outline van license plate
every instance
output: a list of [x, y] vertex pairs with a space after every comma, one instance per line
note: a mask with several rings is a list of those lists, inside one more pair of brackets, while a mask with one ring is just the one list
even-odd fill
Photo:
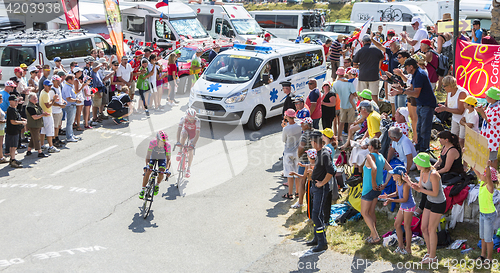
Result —
[[199, 114], [204, 115], [213, 115], [215, 114], [214, 111], [205, 110], [203, 109], [199, 109]]

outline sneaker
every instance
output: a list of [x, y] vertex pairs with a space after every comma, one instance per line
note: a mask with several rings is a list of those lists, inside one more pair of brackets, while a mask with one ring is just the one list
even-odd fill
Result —
[[26, 156], [28, 156], [32, 155], [32, 152], [31, 151], [27, 151], [26, 154]]
[[145, 190], [141, 190], [140, 195], [139, 193], [139, 198], [142, 199], [143, 199], [145, 194]]
[[173, 101], [175, 104], [179, 104], [180, 102], [174, 99]]
[[303, 205], [304, 204], [300, 204], [299, 205], [298, 200], [295, 204], [291, 205], [292, 210], [293, 209], [297, 209], [302, 207]]
[[21, 143], [29, 143], [29, 139], [27, 138], [23, 138], [22, 140], [21, 138]]
[[65, 140], [68, 142], [78, 142], [78, 140], [74, 138], [70, 138], [70, 139]]
[[56, 153], [60, 152], [60, 150], [53, 146], [49, 148], [48, 151], [50, 153]]
[[82, 138], [78, 136], [73, 136], [73, 138], [79, 141], [80, 140], [82, 140]]
[[3, 158], [0, 158], [0, 164], [6, 163], [10, 163], [9, 162], [5, 157], [1, 157]]
[[44, 144], [41, 148], [43, 150], [48, 150], [49, 149], [49, 145], [48, 144]]
[[14, 159], [15, 162], [19, 165], [23, 164], [22, 163], [21, 161]]
[[40, 153], [38, 153], [38, 157], [41, 158], [49, 157], [48, 156], [48, 155], [42, 152]]
[[154, 195], [157, 195], [159, 191], [159, 187], [160, 186], [156, 185], [154, 191]]
[[113, 118], [113, 122], [117, 125], [121, 124], [121, 121], [119, 119], [115, 118]]
[[186, 174], [185, 172], [185, 177], [188, 178], [190, 178], [191, 173], [190, 175], [190, 169], [187, 169]]
[[147, 116], [150, 116], [149, 110], [147, 109], [146, 108], [145, 112]]
[[11, 161], [9, 165], [13, 168], [22, 168], [22, 166], [16, 162], [15, 161]]
[[178, 152], [177, 156], [176, 154], [176, 160], [179, 161], [181, 160], [181, 152]]
[[18, 149], [25, 149], [28, 147], [26, 145], [22, 144], [18, 146]]

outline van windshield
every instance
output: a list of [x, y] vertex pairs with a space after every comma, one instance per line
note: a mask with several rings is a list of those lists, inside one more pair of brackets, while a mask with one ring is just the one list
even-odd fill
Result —
[[29, 67], [36, 59], [36, 46], [0, 46], [0, 66], [5, 67], [15, 67], [19, 66], [24, 63]]
[[258, 23], [253, 19], [233, 19], [232, 22], [236, 31], [239, 35], [259, 35], [263, 33], [264, 32]]
[[204, 74], [204, 78], [208, 81], [224, 83], [243, 83], [248, 81], [252, 79], [260, 66], [263, 60], [262, 59], [253, 57], [236, 55], [228, 55], [219, 55], [213, 60], [208, 68]]
[[179, 36], [183, 36], [187, 38], [194, 38], [192, 39], [201, 38], [206, 38], [210, 37], [208, 33], [206, 31], [201, 25], [199, 21], [195, 18], [190, 18], [192, 19], [186, 19], [170, 20], [170, 23], [174, 29], [179, 35]]
[[183, 48], [180, 49], [181, 55], [181, 57], [177, 60], [180, 62], [186, 62], [186, 63], [191, 61], [192, 60], [194, 55], [196, 51], [197, 50], [193, 49], [183, 47]]

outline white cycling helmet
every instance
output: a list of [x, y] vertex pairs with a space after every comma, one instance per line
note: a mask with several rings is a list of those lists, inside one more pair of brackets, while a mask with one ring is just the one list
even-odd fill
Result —
[[196, 115], [196, 110], [192, 109], [193, 108], [188, 108], [186, 111], [186, 116], [191, 117], [195, 117]]

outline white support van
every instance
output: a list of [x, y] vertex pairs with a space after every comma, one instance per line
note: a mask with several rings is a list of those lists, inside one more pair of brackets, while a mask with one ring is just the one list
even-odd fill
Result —
[[214, 5], [200, 4], [188, 4], [196, 13], [198, 19], [208, 32], [214, 39], [221, 37], [234, 38], [244, 43], [248, 38], [253, 40], [257, 38], [265, 32], [251, 15], [246, 10], [243, 5], [231, 4]]
[[71, 62], [76, 61], [81, 68], [85, 66], [84, 59], [89, 56], [92, 49], [103, 49], [106, 55], [115, 54], [116, 49], [107, 43], [103, 37], [97, 34], [91, 34], [79, 32], [63, 31], [46, 31], [20, 34], [14, 34], [0, 40], [0, 69], [2, 69], [3, 77], [0, 84], [4, 84], [8, 79], [14, 76], [14, 68], [19, 66], [23, 63], [28, 66], [49, 64], [52, 68], [56, 64], [52, 61], [56, 57], [60, 57], [64, 66], [68, 69]]
[[396, 3], [397, 2], [385, 3], [358, 2], [353, 5], [351, 16], [351, 21], [358, 22], [365, 22], [373, 16], [375, 22], [411, 22], [413, 16], [420, 17], [425, 26], [431, 26], [435, 24], [422, 9], [412, 4], [407, 4], [406, 2]]
[[318, 11], [312, 10], [280, 10], [264, 11], [258, 10], [260, 11], [250, 11], [250, 13], [261, 27], [275, 34], [277, 37], [293, 41], [300, 35], [302, 31], [307, 32], [305, 31], [321, 30], [321, 27], [324, 26], [325, 22], [324, 14]]
[[292, 94], [308, 96], [309, 92], [307, 82], [311, 79], [317, 79], [320, 87], [326, 78], [326, 64], [323, 47], [319, 45], [286, 43], [282, 44], [274, 44], [270, 43], [262, 46], [235, 44], [233, 49], [222, 52], [215, 58], [197, 81], [191, 90], [189, 101], [189, 106], [196, 110], [200, 119], [212, 122], [232, 124], [247, 124], [250, 129], [255, 130], [261, 129], [266, 118], [281, 115], [284, 102], [285, 95], [281, 90], [280, 82], [286, 80], [292, 82]]

